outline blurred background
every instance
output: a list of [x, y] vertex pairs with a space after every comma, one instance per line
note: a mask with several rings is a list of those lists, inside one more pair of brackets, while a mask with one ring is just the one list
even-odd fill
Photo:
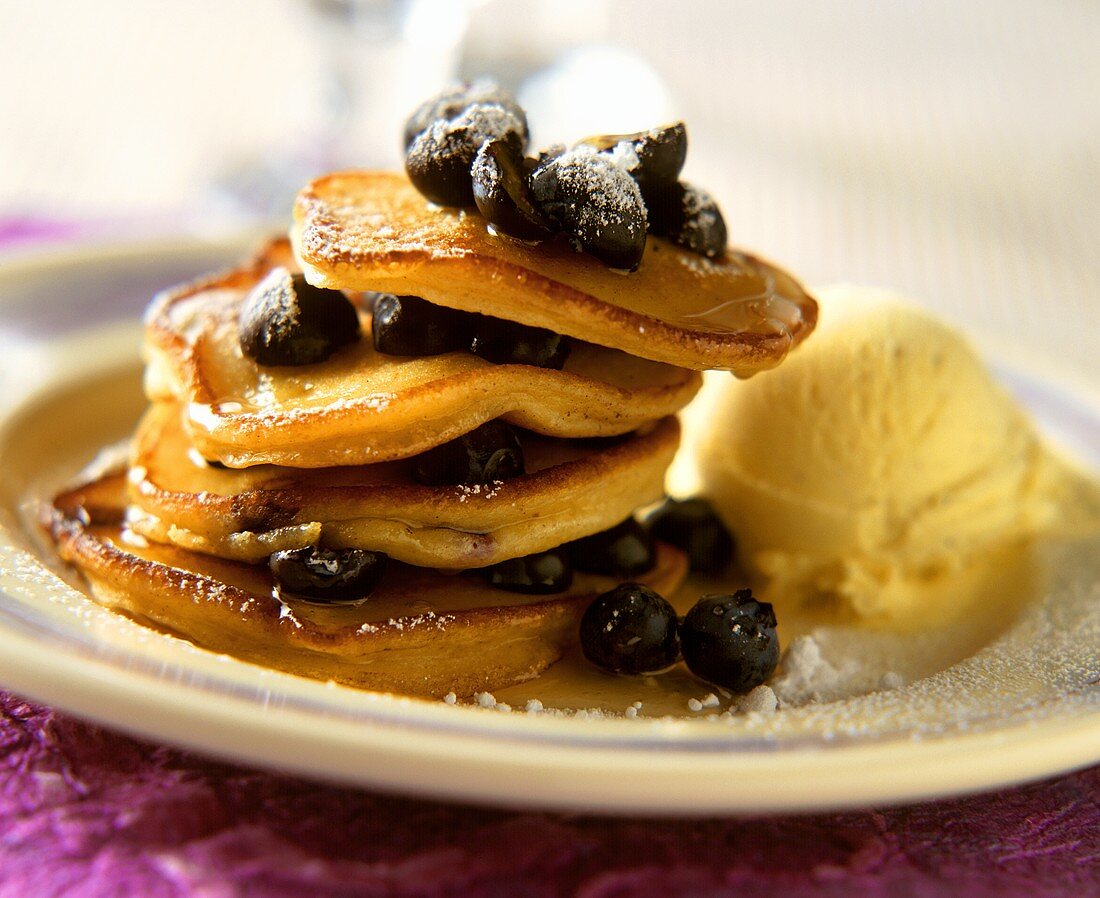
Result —
[[922, 3], [616, 0], [198, 0], [167, 4], [122, 0], [38, 4], [0, 0], [0, 239], [0, 264], [50, 237], [105, 242], [186, 234], [218, 239], [261, 225], [283, 229], [295, 189], [309, 176], [337, 166], [398, 166], [401, 123], [417, 102], [452, 79], [490, 74], [517, 92], [529, 113], [536, 145], [686, 119], [691, 141], [685, 177], [713, 192], [724, 209], [733, 242], [778, 260], [811, 284], [850, 279], [892, 286], [962, 325], [1097, 386], [1100, 370], [1100, 4], [1083, 0], [926, 0]]

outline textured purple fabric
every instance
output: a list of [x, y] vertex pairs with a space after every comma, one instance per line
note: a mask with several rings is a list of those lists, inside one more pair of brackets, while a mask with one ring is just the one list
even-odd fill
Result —
[[605, 820], [588, 816], [494, 811], [376, 795], [237, 767], [122, 736], [0, 693], [0, 896], [318, 896], [583, 896], [587, 898], [638, 896], [919, 896], [958, 895], [995, 898], [1100, 895], [1100, 768], [991, 795], [890, 810], [813, 816], [689, 821]]
[[77, 237], [84, 232], [86, 226], [76, 222], [63, 222], [51, 219], [18, 216], [0, 216], [0, 248], [7, 249], [23, 244], [40, 243], [48, 241], [69, 240]]
[[[579, 896], [589, 898], [738, 896], [742, 898], [867, 895], [900, 898], [935, 896], [1087, 898], [1100, 895], [1100, 768], [995, 794], [895, 809], [830, 815], [694, 821], [608, 820], [584, 816], [494, 811], [376, 795], [210, 761], [189, 753], [126, 738], [0, 692], [0, 897], [201, 896], [205, 898], [308, 896]], [[76, 223], [0, 217], [0, 250], [34, 242], [65, 240], [99, 230]]]
[[0, 211], [0, 252], [15, 252], [52, 245], [70, 246], [83, 241], [151, 240], [175, 235], [190, 219], [164, 215], [146, 215], [127, 218], [95, 219], [61, 219], [31, 215], [4, 214]]

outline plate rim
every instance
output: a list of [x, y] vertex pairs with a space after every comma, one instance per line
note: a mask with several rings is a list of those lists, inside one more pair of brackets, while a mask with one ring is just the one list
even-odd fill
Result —
[[[662, 754], [660, 776], [653, 776], [653, 748], [524, 743], [522, 752], [511, 756], [493, 733], [452, 730], [427, 740], [423, 725], [373, 720], [367, 726], [352, 720], [311, 715], [293, 708], [264, 706], [237, 696], [221, 696], [212, 704], [204, 691], [175, 682], [170, 702], [161, 693], [162, 682], [96, 660], [69, 655], [60, 658], [64, 695], [56, 687], [60, 657], [44, 653], [37, 641], [5, 630], [0, 631], [0, 677], [17, 693], [145, 740], [152, 739], [235, 763], [321, 780], [421, 797], [513, 808], [539, 808], [615, 815], [632, 814], [685, 817], [735, 813], [816, 812], [907, 803], [980, 792], [1061, 774], [1095, 764], [1100, 713], [1016, 723], [973, 733], [952, 732], [916, 739], [896, 737], [860, 744], [738, 752], [680, 750]], [[308, 735], [321, 719], [329, 729], [322, 741]], [[489, 716], [483, 710], [448, 708], [447, 712]], [[632, 785], [645, 777], [645, 792]], [[727, 777], [733, 760], [738, 777]], [[395, 703], [423, 701], [394, 697]], [[554, 774], [540, 781], [534, 772]]]

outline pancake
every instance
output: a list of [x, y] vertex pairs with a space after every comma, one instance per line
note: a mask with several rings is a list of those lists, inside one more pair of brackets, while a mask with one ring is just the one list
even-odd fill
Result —
[[[143, 545], [125, 540], [120, 524], [125, 506], [125, 476], [118, 472], [58, 496], [45, 521], [64, 559], [77, 567], [87, 579], [93, 597], [103, 605], [204, 648], [297, 675], [376, 690], [439, 697], [451, 691], [463, 696], [531, 679], [559, 658], [577, 638], [579, 619], [592, 598], [617, 584], [613, 579], [578, 573], [571, 590], [560, 595], [528, 597], [492, 589], [477, 575], [447, 575], [430, 570], [393, 564], [373, 596], [359, 605], [326, 606], [273, 598], [273, 583], [265, 567], [225, 561], [169, 546]], [[681, 552], [661, 543], [655, 568], [638, 580], [665, 594], [671, 594], [686, 575], [686, 560]]]
[[199, 453], [235, 468], [266, 463], [304, 468], [367, 464], [409, 457], [457, 437], [494, 418], [551, 436], [575, 438], [615, 436], [633, 431], [645, 423], [676, 412], [696, 394], [701, 382], [698, 373], [585, 343], [575, 344], [562, 372], [525, 365], [497, 365], [465, 352], [422, 358], [393, 357], [374, 352], [369, 333], [369, 316], [363, 315], [364, 338], [321, 363], [298, 367], [261, 367], [243, 355], [238, 344], [236, 314], [244, 295], [275, 265], [290, 261], [286, 241], [275, 241], [248, 265], [163, 294], [155, 301], [146, 318], [146, 390], [152, 400], [174, 399], [189, 406], [188, 430]]
[[361, 171], [330, 174], [316, 179], [298, 195], [292, 236], [298, 261], [311, 284], [354, 291], [370, 290], [414, 294], [440, 305], [489, 314], [541, 327], [644, 358], [692, 369], [727, 369], [744, 376], [778, 365], [790, 349], [813, 331], [818, 306], [795, 279], [778, 268], [751, 255], [730, 248], [722, 258], [712, 261], [650, 234], [640, 269], [628, 275], [612, 271], [592, 256], [574, 251], [562, 237], [534, 246], [489, 233], [484, 219], [474, 212], [434, 208], [398, 173]]
[[476, 486], [425, 486], [414, 481], [410, 461], [327, 469], [295, 469], [266, 465], [240, 470], [214, 468], [197, 458], [182, 427], [180, 406], [156, 402], [146, 413], [134, 437], [129, 490], [132, 528], [147, 538], [226, 558], [256, 562], [279, 550], [319, 544], [377, 550], [409, 564], [452, 569], [478, 567], [545, 550], [616, 525], [640, 506], [662, 498], [665, 472], [678, 446], [679, 424], [668, 416], [638, 435], [609, 441], [568, 441], [520, 433], [528, 474], [508, 481]]

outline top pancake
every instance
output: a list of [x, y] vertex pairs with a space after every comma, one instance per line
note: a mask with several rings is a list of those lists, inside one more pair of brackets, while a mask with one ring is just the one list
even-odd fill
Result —
[[145, 320], [146, 390], [152, 400], [174, 399], [187, 405], [189, 435], [202, 456], [237, 468], [266, 463], [303, 468], [366, 464], [410, 457], [498, 418], [546, 435], [571, 438], [621, 435], [676, 411], [692, 398], [701, 384], [698, 373], [586, 343], [575, 343], [562, 371], [526, 365], [494, 364], [465, 351], [429, 357], [395, 357], [373, 350], [369, 316], [362, 315], [363, 338], [318, 364], [298, 366], [259, 366], [240, 351], [236, 312], [249, 291], [274, 265], [294, 265], [286, 241], [274, 241], [251, 262], [229, 272], [164, 293], [155, 300]]
[[362, 171], [330, 174], [316, 179], [298, 195], [292, 237], [299, 263], [310, 282], [325, 287], [358, 291], [372, 290], [418, 295], [439, 305], [488, 314], [544, 328], [645, 358], [693, 369], [724, 368], [744, 376], [779, 365], [789, 350], [811, 332], [817, 320], [817, 304], [791, 276], [759, 258], [731, 249], [719, 260], [709, 260], [651, 235], [639, 270], [627, 275], [611, 270], [588, 254], [573, 251], [562, 237], [533, 246], [490, 233], [477, 212], [434, 208], [399, 173]]

